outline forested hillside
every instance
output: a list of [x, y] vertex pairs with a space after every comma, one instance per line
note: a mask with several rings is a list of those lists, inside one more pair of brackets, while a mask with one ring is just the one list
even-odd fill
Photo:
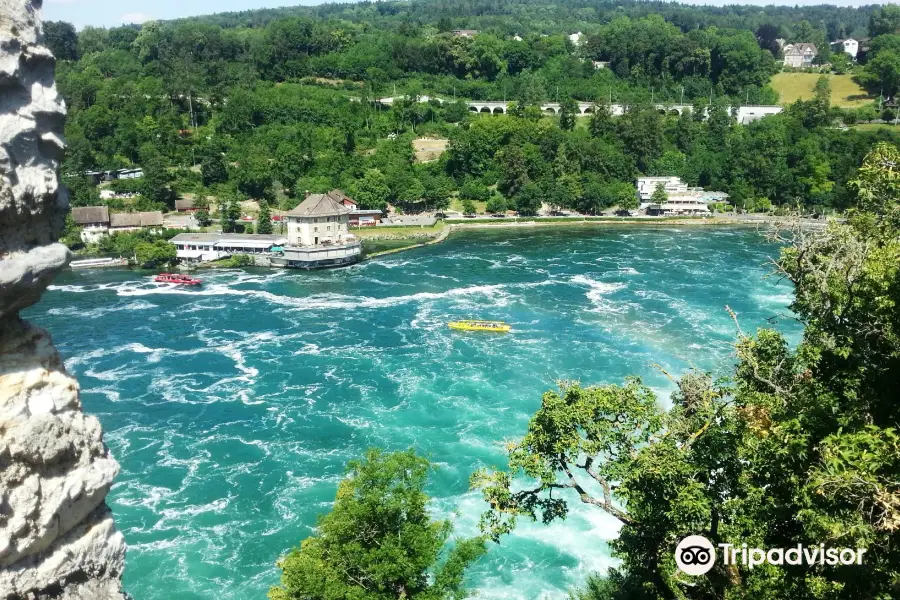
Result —
[[[727, 191], [738, 206], [749, 208], [799, 204], [842, 209], [854, 202], [846, 183], [876, 139], [892, 138], [892, 133], [837, 130], [834, 125], [858, 116], [829, 106], [825, 79], [815, 100], [793, 104], [784, 114], [746, 126], [737, 125], [726, 107], [778, 101], [767, 82], [779, 68], [773, 38], [824, 41], [874, 27], [873, 49], [883, 51], [885, 68], [868, 74], [873, 87], [892, 80], [899, 20], [892, 7], [873, 14], [872, 8], [814, 8], [694, 7], [674, 4], [566, 2], [554, 5], [526, 2], [381, 2], [257, 11], [109, 29], [88, 28], [78, 33], [64, 23], [47, 23], [49, 43], [61, 60], [57, 77], [68, 106], [66, 174], [75, 206], [98, 203], [97, 190], [77, 174], [89, 170], [141, 165], [147, 175], [142, 182], [118, 185], [142, 193], [137, 202], [110, 201], [122, 210], [172, 206], [177, 194], [191, 192], [215, 202], [251, 198], [292, 206], [302, 192], [344, 187], [368, 207], [442, 208], [455, 196], [492, 202], [492, 209], [515, 208], [529, 215], [541, 201], [592, 212], [620, 203], [637, 173], [679, 175], [691, 184]], [[439, 160], [416, 165], [410, 140], [422, 135], [450, 138], [449, 150]], [[457, 98], [516, 102], [511, 116], [473, 116]], [[692, 115], [661, 115], [650, 103], [683, 102], [697, 105]], [[595, 117], [575, 119], [571, 101], [598, 102]], [[562, 101], [562, 115], [547, 118], [534, 105], [542, 101]], [[609, 102], [629, 105], [626, 117], [610, 117], [602, 105]], [[373, 102], [376, 97], [408, 95], [389, 108]], [[472, 38], [453, 34], [462, 27], [479, 29]], [[446, 103], [415, 101], [424, 95], [445, 97]], [[583, 32], [575, 44], [568, 34]]]

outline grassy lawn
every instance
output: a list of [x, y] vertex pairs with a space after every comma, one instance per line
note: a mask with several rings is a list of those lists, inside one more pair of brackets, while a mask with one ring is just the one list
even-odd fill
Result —
[[[451, 199], [450, 210], [454, 210], [463, 213], [463, 202], [459, 198], [455, 197]], [[475, 205], [477, 213], [485, 213], [485, 209], [487, 203], [483, 201], [473, 201], [474, 206]]]
[[873, 131], [882, 129], [897, 133], [900, 133], [900, 126], [895, 125], [891, 124], [875, 123], [864, 123], [853, 126], [852, 128], [863, 131]]
[[444, 228], [443, 222], [439, 222], [430, 227], [417, 226], [379, 227], [351, 227], [350, 232], [354, 235], [362, 239], [384, 236], [408, 237], [429, 235], [434, 236], [438, 235]]
[[415, 160], [419, 163], [430, 162], [439, 159], [448, 146], [449, 140], [441, 138], [421, 138], [412, 141], [415, 153]]
[[[778, 73], [772, 77], [770, 84], [779, 95], [780, 103], [784, 105], [789, 104], [801, 99], [805, 100], [812, 99], [815, 85], [820, 75], [815, 73]], [[862, 106], [875, 100], [851, 78], [851, 75], [830, 75], [832, 105], [847, 108], [854, 108]]]

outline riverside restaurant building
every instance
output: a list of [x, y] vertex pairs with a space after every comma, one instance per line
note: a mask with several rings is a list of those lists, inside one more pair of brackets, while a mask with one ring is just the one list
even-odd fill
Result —
[[255, 255], [273, 254], [279, 252], [282, 246], [287, 243], [287, 237], [280, 235], [246, 234], [227, 233], [181, 233], [170, 239], [170, 243], [175, 245], [178, 259], [189, 262], [207, 262], [229, 257], [236, 254]]
[[287, 228], [287, 244], [283, 249], [282, 257], [272, 257], [272, 265], [310, 269], [348, 265], [358, 261], [361, 256], [361, 241], [349, 232], [349, 217], [352, 209], [346, 206], [333, 191], [323, 194], [310, 194], [296, 207], [282, 216]]
[[348, 223], [351, 210], [329, 194], [315, 194], [309, 196], [295, 208], [282, 216], [287, 228], [286, 235], [241, 234], [227, 233], [182, 233], [172, 238], [169, 242], [175, 245], [178, 259], [187, 262], [202, 262], [218, 260], [234, 255], [249, 255], [255, 265], [262, 266], [311, 269], [348, 265], [358, 261], [361, 256], [361, 244], [358, 238], [349, 233]]

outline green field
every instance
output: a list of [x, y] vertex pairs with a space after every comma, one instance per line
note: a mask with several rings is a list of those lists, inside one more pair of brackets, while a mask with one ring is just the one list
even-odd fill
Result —
[[863, 124], [854, 125], [852, 128], [857, 130], [868, 131], [884, 130], [896, 133], [900, 133], [900, 126], [886, 123], [861, 123]]
[[444, 229], [444, 222], [439, 222], [430, 227], [425, 226], [367, 227], [350, 227], [350, 232], [354, 235], [363, 239], [375, 237], [382, 237], [389, 236], [397, 238], [406, 237], [415, 237], [436, 236]]
[[[779, 95], [779, 103], [784, 105], [792, 103], [798, 100], [807, 100], [813, 98], [814, 88], [820, 75], [815, 73], [778, 73], [772, 77], [770, 85]], [[831, 102], [834, 106], [846, 108], [856, 108], [876, 100], [853, 80], [851, 75], [830, 75], [831, 93]]]

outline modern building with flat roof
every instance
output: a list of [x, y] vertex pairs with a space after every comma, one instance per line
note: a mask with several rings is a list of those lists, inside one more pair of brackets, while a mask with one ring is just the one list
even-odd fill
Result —
[[220, 259], [236, 254], [265, 254], [279, 251], [287, 242], [287, 237], [280, 235], [246, 234], [227, 233], [180, 233], [168, 241], [176, 246], [177, 256], [180, 260], [206, 262]]
[[662, 184], [667, 194], [674, 194], [688, 192], [688, 186], [678, 176], [647, 176], [637, 178], [636, 185], [639, 199], [643, 201], [650, 200], [658, 185]]
[[[705, 216], [712, 214], [708, 207], [709, 203], [725, 201], [729, 195], [723, 192], [709, 191], [699, 187], [690, 187], [677, 176], [650, 176], [638, 178], [636, 182], [638, 196], [648, 215], [655, 216], [682, 216], [686, 215]], [[661, 203], [651, 203], [652, 196], [659, 185], [662, 185], [667, 197], [666, 201]]]

